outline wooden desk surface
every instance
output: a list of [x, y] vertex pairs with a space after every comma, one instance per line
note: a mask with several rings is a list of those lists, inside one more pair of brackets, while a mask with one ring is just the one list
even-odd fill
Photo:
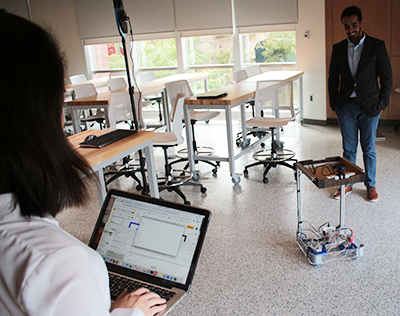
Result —
[[[185, 104], [190, 105], [225, 105], [227, 106], [236, 104], [247, 99], [255, 97], [256, 87], [256, 82], [248, 82], [244, 83], [241, 82], [221, 88], [212, 91], [219, 92], [227, 92], [228, 95], [218, 98], [199, 99], [196, 95], [185, 99]], [[277, 81], [271, 81], [270, 86], [271, 90], [278, 86], [282, 84]]]
[[106, 86], [108, 83], [109, 77], [107, 76], [108, 77], [104, 77], [92, 79], [82, 82], [75, 84], [70, 84], [65, 86], [66, 93], [68, 93], [72, 92], [74, 87], [92, 83], [96, 88], [99, 87]]
[[294, 80], [302, 76], [305, 73], [302, 71], [269, 71], [258, 75], [254, 76], [241, 81], [238, 83], [214, 90], [212, 91], [219, 92], [227, 92], [228, 96], [212, 99], [199, 99], [195, 96], [185, 99], [185, 104], [192, 105], [232, 105], [244, 100], [255, 97], [256, 85], [257, 81], [266, 80], [271, 81], [271, 90], [281, 85], [283, 81]]
[[294, 80], [304, 75], [304, 71], [268, 71], [261, 74], [247, 78], [239, 82], [241, 83], [250, 82], [254, 82], [264, 80], [278, 81], [287, 80]]
[[78, 99], [73, 100], [68, 102], [68, 106], [72, 106], [91, 105], [108, 105], [111, 97], [111, 91], [105, 91], [107, 92], [100, 93], [93, 96], [86, 97]]
[[[178, 74], [161, 78], [156, 79], [148, 82], [139, 84], [139, 88], [143, 96], [144, 96], [162, 91], [165, 87], [165, 83], [180, 80], [188, 80], [188, 83], [206, 79], [208, 77], [208, 73], [191, 73], [189, 74]], [[93, 96], [78, 99], [68, 102], [69, 107], [70, 106], [95, 105], [108, 105], [111, 95], [111, 91], [107, 91]]]
[[165, 87], [165, 83], [181, 80], [187, 80], [189, 83], [202, 80], [208, 78], [208, 73], [186, 73], [184, 74], [177, 74], [161, 78], [156, 79], [148, 82], [139, 84], [139, 88], [142, 93], [143, 96], [145, 96], [153, 93], [158, 91], [162, 91]]
[[91, 167], [95, 166], [125, 151], [135, 147], [153, 138], [155, 133], [152, 131], [140, 131], [136, 134], [102, 148], [84, 148], [79, 146], [79, 143], [84, 141], [85, 138], [89, 135], [94, 135], [99, 136], [108, 132], [112, 129], [108, 129], [106, 130], [90, 130], [79, 133], [68, 137], [68, 139], [72, 145], [75, 150], [84, 158], [85, 158]]

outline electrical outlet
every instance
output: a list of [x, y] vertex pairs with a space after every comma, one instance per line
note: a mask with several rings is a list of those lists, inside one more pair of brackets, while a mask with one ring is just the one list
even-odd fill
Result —
[[310, 95], [310, 101], [313, 101], [313, 95]]

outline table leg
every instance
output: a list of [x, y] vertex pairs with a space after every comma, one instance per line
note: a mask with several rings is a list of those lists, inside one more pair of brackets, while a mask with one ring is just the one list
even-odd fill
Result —
[[229, 107], [225, 109], [226, 124], [227, 132], [227, 136], [228, 154], [229, 168], [232, 179], [233, 184], [238, 184], [240, 181], [240, 176], [239, 174], [235, 174], [235, 161], [234, 144], [232, 126], [232, 115], [231, 108]]
[[[108, 104], [105, 106], [104, 113], [105, 111], [104, 115], [105, 113], [106, 126], [108, 129], [111, 125], [110, 126], [109, 113], [109, 104]], [[100, 111], [101, 109], [102, 108], [97, 108], [97, 111]]]
[[241, 147], [244, 148], [250, 145], [250, 139], [247, 138], [247, 131], [245, 121], [246, 123], [246, 116], [245, 107], [245, 103], [243, 103], [241, 104], [240, 105], [241, 119], [242, 137]]
[[166, 129], [167, 131], [171, 131], [171, 126], [169, 117], [169, 107], [167, 93], [165, 88], [162, 92], [163, 111], [165, 126], [166, 124]]
[[156, 171], [154, 153], [153, 151], [152, 140], [149, 145], [145, 147], [144, 146], [144, 151], [146, 160], [147, 170], [147, 175], [149, 184], [150, 194], [152, 197], [159, 198], [159, 193], [157, 179]]
[[[195, 162], [193, 156], [194, 156], [193, 137], [192, 133], [192, 129], [187, 127], [186, 129], [185, 127], [186, 133], [186, 140], [187, 144], [188, 156], [189, 167], [192, 174], [197, 173], [195, 169]], [[184, 105], [184, 118], [185, 122], [190, 122], [190, 110], [188, 106], [189, 105]]]
[[[274, 100], [271, 102], [275, 102], [275, 105], [278, 109], [279, 107], [279, 88], [274, 91]], [[279, 128], [276, 128], [276, 139], [275, 137], [276, 142], [282, 146], [284, 145], [280, 143], [280, 141], [281, 127], [277, 127]], [[276, 110], [274, 114], [274, 115], [277, 119], [279, 116], [279, 110]]]
[[104, 179], [103, 169], [101, 167], [99, 170], [95, 171], [95, 173], [98, 179], [97, 183], [97, 187], [99, 203], [100, 207], [101, 207], [106, 197], [107, 193], [106, 187]]
[[71, 114], [71, 118], [74, 131], [75, 135], [76, 134], [80, 132], [80, 128], [79, 115], [77, 111], [74, 107], [70, 106], [68, 106], [70, 114]]

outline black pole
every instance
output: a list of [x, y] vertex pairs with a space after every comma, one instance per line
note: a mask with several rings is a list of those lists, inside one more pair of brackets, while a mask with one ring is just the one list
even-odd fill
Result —
[[[134, 129], [139, 131], [139, 126], [137, 116], [135, 105], [134, 94], [134, 88], [131, 82], [131, 78], [129, 70], [128, 57], [126, 47], [126, 43], [124, 35], [124, 29], [121, 25], [121, 21], [119, 21], [118, 14], [116, 14], [117, 27], [121, 36], [122, 45], [123, 45], [124, 56], [126, 67], [127, 79], [128, 81], [129, 93], [131, 104], [132, 113]], [[146, 178], [145, 169], [145, 160], [142, 153], [142, 149], [138, 151], [140, 163], [140, 169], [143, 183], [142, 194], [148, 195], [149, 191]], [[128, 19], [124, 10], [123, 9], [122, 1], [119, 1], [118, 8], [116, 7], [116, 3], [114, 0], [114, 6], [116, 11], [119, 11], [116, 9], [123, 10], [124, 19]], [[132, 28], [130, 31], [132, 32]]]
[[127, 77], [129, 90], [129, 94], [131, 103], [132, 114], [133, 118], [134, 128], [135, 130], [139, 130], [139, 128], [136, 111], [135, 105], [134, 94], [134, 88], [132, 84], [131, 83], [131, 79], [129, 69], [128, 61], [125, 38], [122, 36], [121, 38], [123, 47], [124, 55], [125, 60]]

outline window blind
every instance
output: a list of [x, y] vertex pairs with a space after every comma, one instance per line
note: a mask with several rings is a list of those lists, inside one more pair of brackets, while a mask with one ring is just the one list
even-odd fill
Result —
[[[138, 0], [123, 0], [124, 8], [130, 19], [134, 34], [153, 33], [170, 32], [174, 31], [173, 0], [148, 0], [144, 1]], [[81, 38], [84, 40], [96, 38], [118, 36], [118, 31], [116, 26], [115, 17], [112, 0], [76, 0]]]
[[266, 25], [277, 24], [298, 23], [298, 7], [297, 0], [234, 0], [234, 6], [236, 25], [238, 28], [251, 26]]
[[232, 11], [231, 0], [174, 0], [175, 4], [176, 31], [181, 32], [199, 30], [215, 29], [232, 28]]

